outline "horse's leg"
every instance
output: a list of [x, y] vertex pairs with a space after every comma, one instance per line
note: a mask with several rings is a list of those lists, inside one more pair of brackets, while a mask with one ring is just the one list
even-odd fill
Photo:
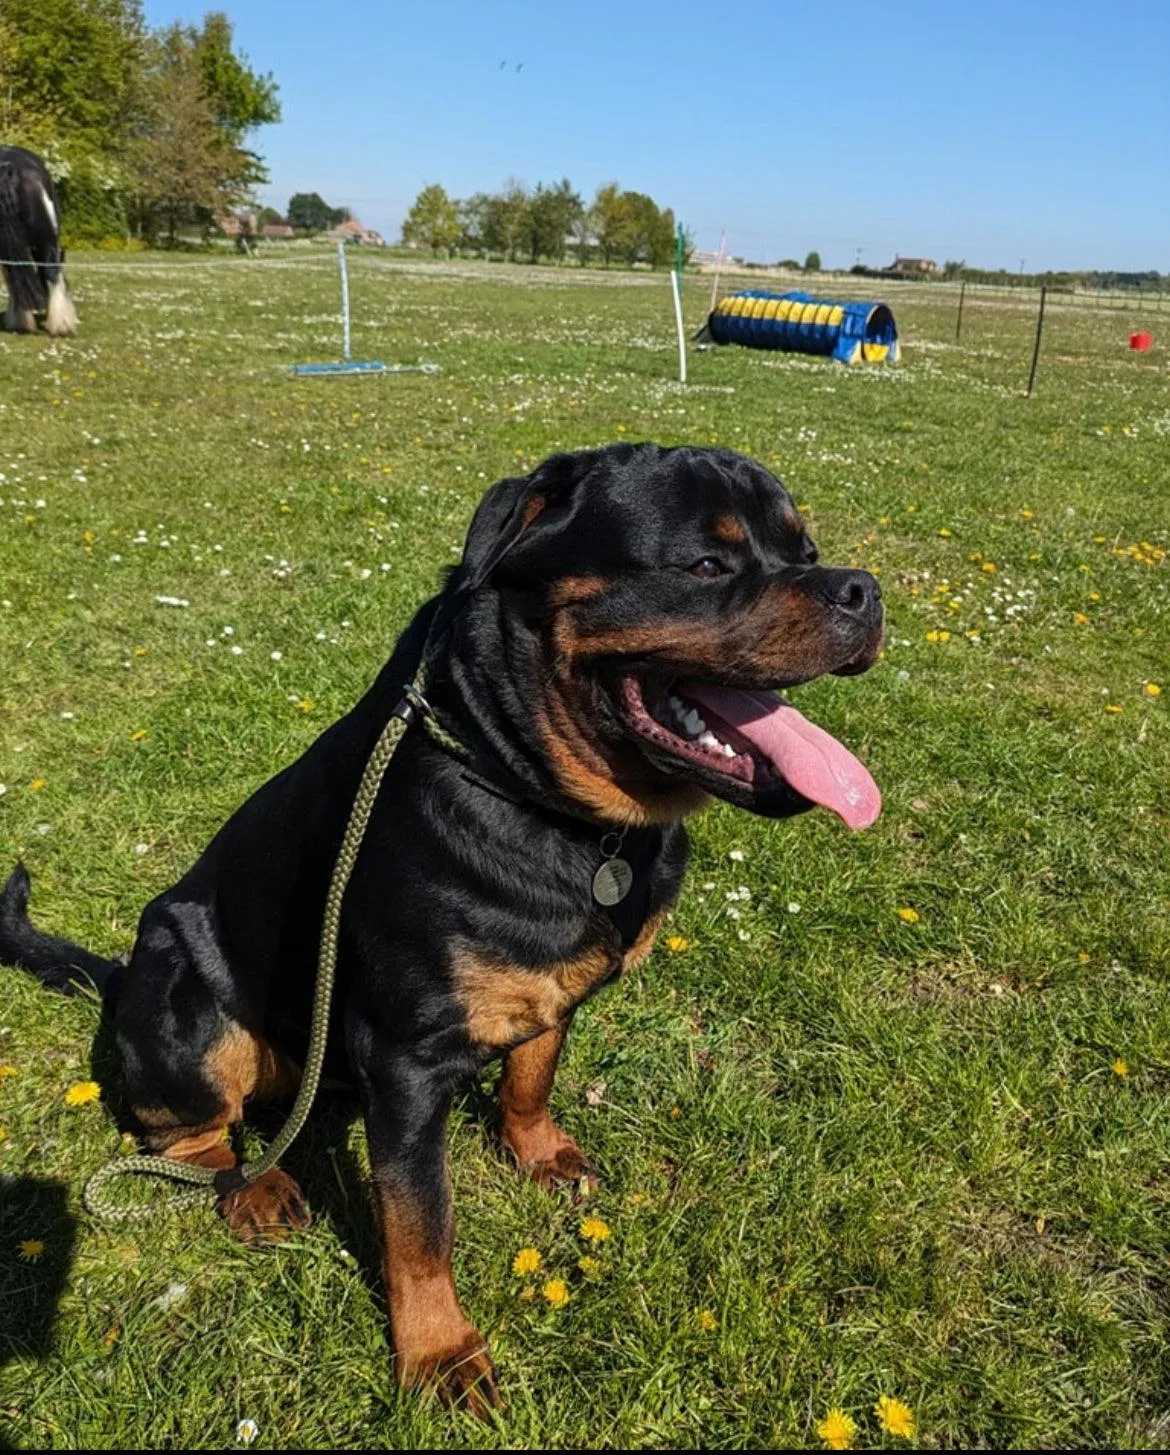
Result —
[[35, 315], [32, 310], [19, 307], [17, 303], [17, 292], [13, 277], [15, 269], [6, 267], [3, 269], [8, 295], [7, 304], [3, 324], [5, 331], [16, 333], [29, 333], [35, 330]]
[[38, 255], [38, 271], [47, 299], [45, 327], [50, 336], [68, 336], [76, 333], [78, 321], [75, 308], [68, 294], [62, 273], [58, 218], [53, 200], [41, 185], [39, 191], [47, 228], [38, 234], [34, 246]]

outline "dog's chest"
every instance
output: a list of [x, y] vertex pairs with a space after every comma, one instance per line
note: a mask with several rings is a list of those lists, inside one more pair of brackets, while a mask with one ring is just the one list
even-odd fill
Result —
[[630, 947], [621, 953], [600, 942], [567, 959], [532, 968], [511, 966], [497, 954], [461, 949], [454, 958], [453, 991], [463, 1010], [469, 1039], [480, 1049], [501, 1051], [561, 1023], [580, 1003], [609, 980], [640, 962], [650, 950], [660, 917], [654, 917]]

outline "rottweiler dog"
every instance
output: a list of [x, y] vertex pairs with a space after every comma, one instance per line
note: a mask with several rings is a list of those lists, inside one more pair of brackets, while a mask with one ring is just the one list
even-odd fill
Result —
[[[860, 674], [876, 660], [884, 628], [879, 583], [862, 570], [825, 568], [789, 494], [767, 469], [731, 450], [623, 444], [550, 458], [529, 475], [497, 482], [477, 505], [460, 564], [414, 619], [370, 689], [354, 708], [237, 810], [179, 882], [146, 906], [128, 964], [108, 961], [36, 929], [27, 918], [28, 876], [19, 865], [0, 896], [0, 956], [61, 991], [89, 979], [110, 1003], [129, 1101], [150, 1151], [219, 1170], [238, 1163], [227, 1134], [251, 1100], [294, 1090], [305, 1053], [325, 893], [364, 763], [427, 652], [425, 706], [460, 751], [413, 727], [390, 762], [344, 902], [326, 1073], [357, 1085], [362, 1101], [381, 1228], [397, 1378], [483, 1412], [499, 1400], [487, 1344], [462, 1311], [451, 1275], [453, 1221], [445, 1157], [445, 1123], [453, 1096], [493, 1058], [501, 1057], [501, 1141], [522, 1171], [544, 1185], [594, 1179], [589, 1160], [548, 1113], [555, 1068], [574, 1010], [608, 980], [642, 961], [678, 894], [688, 853], [684, 819], [714, 797], [773, 819], [825, 805], [854, 829], [870, 825], [881, 810], [878, 788], [855, 756], [775, 693], [825, 674]], [[221, 1198], [219, 1212], [246, 1239], [304, 1226], [308, 1215], [298, 1186], [277, 1168]]]

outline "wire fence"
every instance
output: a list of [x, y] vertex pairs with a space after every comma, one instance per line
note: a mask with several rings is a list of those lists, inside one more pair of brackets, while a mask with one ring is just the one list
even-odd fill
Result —
[[[1038, 302], [1043, 285], [1050, 307], [1069, 306], [1123, 313], [1137, 308], [1155, 313], [1170, 312], [1170, 291], [1141, 288], [1098, 289], [1038, 283], [991, 283], [954, 279], [911, 279], [826, 271], [812, 274], [772, 267], [753, 268], [736, 265], [721, 270], [722, 292], [748, 287], [773, 287], [831, 292], [841, 298], [903, 297], [940, 302], [951, 297], [957, 307], [961, 292], [969, 302], [998, 301], [1018, 305]], [[64, 266], [68, 272], [118, 270], [125, 271], [197, 269], [260, 266], [269, 269], [329, 268], [335, 266], [334, 250], [283, 256], [266, 248], [249, 254], [229, 253], [199, 257], [183, 255], [161, 258], [137, 254], [114, 258], [66, 258]], [[493, 260], [465, 257], [434, 261], [423, 256], [408, 259], [389, 249], [355, 251], [350, 258], [391, 268], [432, 269], [444, 264], [477, 269], [495, 268], [552, 279], [558, 276], [650, 280], [667, 276], [644, 269], [612, 269], [574, 264], [497, 263]], [[688, 269], [685, 277], [710, 279], [715, 271], [709, 266]], [[30, 259], [0, 259], [0, 267], [36, 267]]]

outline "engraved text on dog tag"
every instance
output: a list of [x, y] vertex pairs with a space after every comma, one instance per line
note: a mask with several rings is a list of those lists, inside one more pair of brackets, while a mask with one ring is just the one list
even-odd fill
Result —
[[605, 906], [615, 905], [626, 897], [633, 882], [634, 874], [630, 864], [623, 859], [614, 857], [603, 862], [594, 876], [592, 883], [593, 896], [598, 903]]

